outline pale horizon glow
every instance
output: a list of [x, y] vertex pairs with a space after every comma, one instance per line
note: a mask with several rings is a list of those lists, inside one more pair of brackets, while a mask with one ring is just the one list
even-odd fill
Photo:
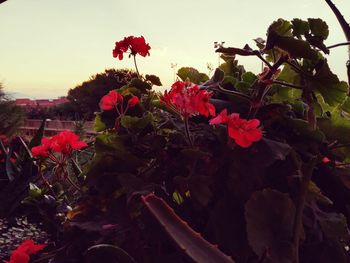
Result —
[[[0, 5], [0, 82], [5, 86], [5, 91], [15, 97], [44, 98], [55, 98], [66, 95], [68, 90], [89, 79], [91, 75], [102, 72], [108, 68], [133, 68], [133, 61], [126, 57], [122, 62], [112, 57], [112, 51], [115, 42], [128, 35], [143, 36], [151, 46], [151, 57], [138, 57], [138, 64], [141, 74], [157, 74], [167, 89], [174, 80], [174, 72], [170, 65], [175, 62], [178, 68], [185, 66], [194, 67], [207, 74], [207, 63], [218, 66], [218, 56], [214, 51], [213, 42], [225, 41], [225, 46], [243, 47], [247, 43], [254, 47], [253, 38], [265, 37], [267, 26], [280, 17], [285, 19], [318, 17], [326, 21], [330, 29], [330, 35], [325, 44], [330, 45], [346, 41], [344, 35], [334, 15], [323, 0], [304, 0], [284, 1], [276, 0], [262, 1], [246, 0], [188, 1], [182, 0], [172, 1], [164, 0], [132, 1], [108, 0], [103, 1], [81, 0], [62, 0], [58, 1], [42, 0], [9, 0]], [[328, 58], [331, 68], [342, 80], [346, 80], [347, 46], [332, 49]], [[239, 62], [245, 66], [246, 70], [258, 73], [262, 64], [255, 58], [246, 58], [238, 57]], [[333, 0], [349, 22], [350, 20], [350, 1]]]

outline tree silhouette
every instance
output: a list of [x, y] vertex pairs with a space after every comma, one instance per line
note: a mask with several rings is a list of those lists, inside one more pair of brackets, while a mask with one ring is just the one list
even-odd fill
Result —
[[111, 90], [119, 88], [125, 85], [133, 78], [137, 77], [136, 73], [127, 69], [107, 69], [103, 72], [90, 77], [90, 79], [75, 87], [74, 89], [70, 89], [68, 93], [68, 99], [71, 105], [75, 112], [79, 115], [80, 119], [92, 119], [94, 116], [94, 112], [99, 111], [99, 103], [102, 97], [108, 93]]

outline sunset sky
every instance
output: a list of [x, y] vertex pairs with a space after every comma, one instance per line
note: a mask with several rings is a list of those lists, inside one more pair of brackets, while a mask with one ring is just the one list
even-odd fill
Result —
[[[144, 74], [155, 74], [160, 77], [165, 87], [169, 87], [174, 79], [171, 63], [177, 63], [178, 67], [192, 66], [207, 74], [207, 62], [217, 67], [218, 55], [214, 53], [213, 41], [226, 41], [225, 46], [242, 47], [247, 43], [254, 47], [253, 38], [265, 36], [268, 25], [278, 18], [292, 19], [296, 18], [320, 17], [329, 24], [330, 34], [327, 45], [345, 41], [343, 33], [332, 12], [323, 0], [295, 0], [291, 1], [273, 0], [262, 1], [252, 0], [218, 0], [214, 1], [184, 0], [171, 1], [165, 0], [137, 0], [131, 1], [109, 0], [100, 1], [84, 0], [9, 0], [0, 5], [0, 81], [5, 87], [5, 91], [17, 97], [52, 98], [66, 95], [67, 91], [86, 80], [92, 75], [101, 72], [106, 68], [133, 68], [132, 60], [126, 58], [122, 61], [112, 58], [112, 51], [115, 42], [129, 35], [139, 36], [143, 35], [152, 48], [150, 57], [139, 57], [139, 71]], [[329, 61], [334, 71], [342, 79], [346, 79], [345, 64], [347, 57], [347, 47], [340, 47], [331, 51]], [[261, 64], [256, 58], [239, 58], [240, 62], [245, 65], [246, 69], [258, 73]], [[350, 1], [333, 0], [350, 21]]]

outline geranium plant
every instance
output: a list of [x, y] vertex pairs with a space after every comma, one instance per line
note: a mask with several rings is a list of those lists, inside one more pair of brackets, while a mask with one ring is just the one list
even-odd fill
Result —
[[[139, 75], [128, 84], [105, 95], [100, 102], [101, 112], [97, 113], [95, 123], [94, 158], [83, 167], [80, 175], [83, 179], [79, 195], [71, 210], [64, 213], [62, 235], [56, 238], [57, 252], [52, 257], [52, 262], [62, 262], [68, 257], [71, 262], [119, 261], [124, 262], [348, 262], [350, 241], [348, 226], [350, 199], [349, 175], [350, 109], [347, 83], [341, 80], [330, 70], [326, 57], [332, 49], [325, 44], [329, 33], [327, 24], [320, 19], [294, 19], [290, 21], [279, 19], [268, 28], [266, 39], [255, 39], [256, 49], [247, 45], [242, 48], [218, 46], [217, 51], [224, 62], [215, 70], [211, 80], [192, 68], [181, 68], [178, 80], [163, 94], [152, 91], [152, 85], [160, 85], [160, 79], [153, 75]], [[63, 145], [58, 134], [32, 150], [33, 154], [54, 162], [57, 154], [68, 158], [72, 152], [87, 146], [73, 135], [64, 136]], [[127, 37], [117, 43], [113, 55], [121, 59], [126, 51], [133, 57], [149, 55], [150, 47], [143, 38]], [[264, 65], [261, 73], [247, 72], [237, 61], [237, 56], [251, 56], [261, 60]]]

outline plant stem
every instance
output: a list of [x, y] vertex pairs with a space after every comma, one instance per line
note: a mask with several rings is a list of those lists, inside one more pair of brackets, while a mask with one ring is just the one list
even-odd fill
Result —
[[193, 142], [190, 134], [189, 125], [188, 118], [185, 118], [184, 122], [185, 128], [185, 132], [186, 138], [187, 138], [189, 143], [192, 148], [193, 146]]
[[345, 143], [347, 144], [340, 144], [332, 146], [329, 147], [330, 151], [331, 150], [339, 148], [348, 147], [350, 146], [350, 143]]
[[233, 91], [225, 89], [219, 85], [218, 84], [217, 89], [218, 91], [228, 95], [233, 95], [239, 97], [248, 101], [251, 102], [251, 100], [249, 96], [239, 92], [235, 91]]
[[40, 162], [38, 166], [38, 171], [39, 175], [43, 181], [45, 185], [46, 185], [53, 196], [56, 200], [58, 199], [57, 196], [54, 191], [51, 185], [48, 181], [44, 176], [41, 170], [41, 167]]
[[300, 161], [295, 157], [294, 159], [298, 167], [300, 167], [299, 171], [300, 171], [302, 177], [301, 180], [299, 191], [297, 198], [296, 211], [294, 220], [293, 233], [293, 245], [295, 250], [295, 254], [294, 263], [299, 263], [299, 247], [300, 235], [302, 230], [303, 224], [303, 215], [305, 204], [308, 187], [312, 177], [313, 171], [318, 159], [316, 156], [312, 157], [308, 164], [307, 164], [302, 167]]
[[80, 192], [82, 192], [80, 187], [77, 186], [72, 180], [69, 176], [68, 173], [66, 177], [68, 181], [74, 188]]
[[350, 45], [350, 41], [346, 42], [344, 42], [332, 45], [327, 47], [327, 49], [335, 48], [336, 47]]
[[258, 83], [258, 85], [253, 95], [253, 99], [251, 103], [250, 109], [248, 114], [249, 118], [250, 119], [254, 118], [258, 112], [261, 106], [263, 106], [263, 102], [265, 97], [268, 92], [270, 85], [266, 84], [265, 81], [270, 80], [282, 64], [288, 61], [288, 56], [283, 56], [278, 59], [278, 60], [269, 70], [269, 71]]
[[134, 63], [137, 75], [140, 80], [140, 76], [136, 61], [136, 55], [133, 55]]
[[271, 69], [272, 69], [272, 65], [266, 60], [264, 58], [260, 53], [260, 52], [256, 53], [255, 53], [258, 58], [262, 60], [262, 62], [263, 62]]
[[276, 80], [273, 80], [273, 83], [276, 84], [277, 84], [293, 88], [303, 90], [304, 88], [305, 87], [301, 86], [285, 82]]

